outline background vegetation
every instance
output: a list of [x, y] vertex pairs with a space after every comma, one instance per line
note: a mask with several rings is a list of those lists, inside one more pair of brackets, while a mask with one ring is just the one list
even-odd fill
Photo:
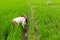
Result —
[[[34, 7], [34, 13], [32, 14], [34, 14], [36, 19], [36, 23], [37, 25], [36, 26], [38, 34], [38, 40], [60, 40], [60, 0], [50, 0], [50, 4], [48, 5], [46, 4], [47, 0], [29, 0], [31, 3]], [[0, 40], [21, 40], [22, 38], [22, 34], [21, 36], [22, 32], [22, 26], [21, 25], [17, 25], [14, 31], [14, 28], [13, 30], [12, 19], [21, 15], [21, 14], [25, 14], [24, 15], [28, 16], [28, 13], [30, 13], [30, 9], [31, 5], [30, 7], [27, 2], [28, 0], [0, 0]], [[29, 24], [28, 36], [28, 40], [35, 40], [35, 35], [34, 28], [33, 24], [34, 26], [34, 22], [32, 21], [34, 21], [34, 17], [30, 15], [29, 21], [28, 26]]]

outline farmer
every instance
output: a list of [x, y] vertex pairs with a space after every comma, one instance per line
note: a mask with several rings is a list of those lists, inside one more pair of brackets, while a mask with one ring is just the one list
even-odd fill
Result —
[[23, 29], [24, 29], [27, 23], [27, 17], [23, 15], [22, 15], [19, 17], [15, 18], [12, 20], [13, 24], [13, 26], [16, 26], [16, 24], [20, 24], [21, 22]]

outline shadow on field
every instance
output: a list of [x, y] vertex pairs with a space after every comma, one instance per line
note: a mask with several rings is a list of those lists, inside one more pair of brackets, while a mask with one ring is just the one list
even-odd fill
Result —
[[7, 30], [6, 32], [5, 36], [5, 40], [7, 40], [8, 34]]

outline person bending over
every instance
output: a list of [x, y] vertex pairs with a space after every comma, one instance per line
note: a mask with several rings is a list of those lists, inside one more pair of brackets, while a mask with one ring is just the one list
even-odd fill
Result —
[[16, 24], [20, 24], [21, 23], [24, 30], [26, 23], [27, 25], [27, 17], [23, 15], [22, 15], [19, 17], [15, 18], [12, 20], [13, 24], [13, 26], [16, 26]]

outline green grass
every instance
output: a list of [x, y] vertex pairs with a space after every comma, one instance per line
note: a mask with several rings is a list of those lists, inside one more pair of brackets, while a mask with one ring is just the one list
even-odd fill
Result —
[[[41, 40], [60, 40], [60, 4], [59, 6], [60, 2], [59, 4], [60, 0], [53, 0], [49, 1], [52, 3], [50, 5], [46, 5], [46, 2], [47, 0], [42, 1], [44, 0], [36, 0], [38, 1], [34, 0], [28, 0], [33, 4], [31, 5], [35, 6], [34, 10], [34, 14], [36, 18], [36, 21], [37, 25], [36, 25], [38, 33], [38, 39]], [[21, 15], [22, 14], [26, 15], [27, 16], [30, 9], [29, 6], [25, 0], [0, 0], [0, 40], [21, 40], [22, 38], [22, 26], [21, 25], [17, 25], [14, 31], [14, 28], [13, 30], [12, 19]], [[34, 25], [33, 27], [34, 22], [32, 21], [34, 21], [34, 17], [30, 15], [30, 19], [28, 24], [29, 28], [28, 33], [28, 40], [35, 40]], [[56, 5], [58, 7], [52, 7]], [[7, 33], [8, 35], [6, 38]]]
[[[35, 12], [36, 14], [37, 26], [39, 37], [40, 40], [60, 40], [58, 35], [60, 35], [59, 28], [60, 30], [60, 22], [59, 21], [60, 19], [59, 14], [60, 16], [59, 11], [60, 8], [53, 8], [52, 6], [52, 9], [49, 5], [49, 7], [41, 7], [40, 9], [41, 9], [43, 10], [39, 10], [39, 9], [38, 7]], [[39, 11], [37, 12], [38, 9]], [[40, 15], [39, 16], [39, 14], [40, 14]], [[40, 20], [39, 21], [39, 19], [40, 19]]]

